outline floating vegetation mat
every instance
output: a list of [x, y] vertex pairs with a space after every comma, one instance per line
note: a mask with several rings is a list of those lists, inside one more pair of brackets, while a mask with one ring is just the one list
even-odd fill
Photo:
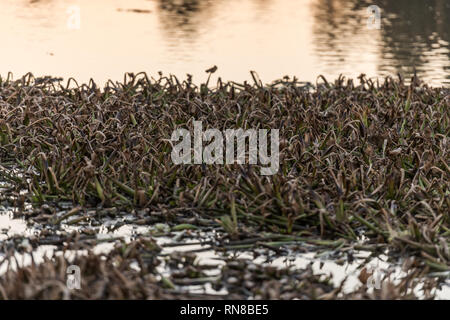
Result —
[[[122, 83], [109, 82], [101, 89], [94, 83], [79, 85], [71, 78], [66, 85], [59, 78], [34, 78], [30, 73], [18, 80], [0, 78], [0, 196], [2, 210], [25, 222], [33, 233], [0, 236], [1, 263], [10, 265], [17, 252], [33, 253], [41, 245], [52, 245], [61, 251], [86, 249], [88, 254], [74, 256], [71, 263], [62, 255], [7, 269], [0, 277], [0, 298], [189, 298], [209, 295], [179, 289], [179, 285], [208, 284], [218, 290], [223, 286], [235, 298], [329, 298], [433, 298], [433, 291], [448, 280], [450, 271], [450, 159], [449, 155], [450, 89], [431, 88], [414, 77], [409, 84], [389, 78], [377, 83], [362, 76], [356, 81], [340, 78], [332, 83], [323, 78], [314, 85], [286, 77], [269, 85], [263, 85], [253, 72], [254, 84], [217, 81], [214, 87], [207, 83], [196, 86], [189, 75], [183, 82], [172, 76], [154, 79], [141, 74], [126, 74]], [[165, 277], [154, 270], [162, 254], [153, 238], [159, 234], [171, 235], [176, 245], [194, 236], [211, 250], [228, 255], [232, 252], [267, 250], [278, 256], [287, 256], [314, 246], [336, 253], [345, 252], [346, 259], [352, 259], [352, 251], [361, 250], [403, 261], [405, 274], [399, 283], [384, 282], [372, 291], [366, 284], [370, 274], [363, 268], [359, 277], [362, 286], [349, 293], [306, 268], [291, 268], [256, 265], [248, 260], [230, 257], [212, 278], [190, 258], [171, 257], [180, 270]], [[171, 159], [173, 131], [182, 128], [193, 131], [195, 121], [201, 121], [204, 129], [279, 129], [279, 171], [271, 176], [260, 175], [260, 164], [174, 164]], [[127, 239], [100, 238], [102, 228], [108, 233], [127, 225], [152, 228], [150, 234]], [[83, 287], [80, 291], [67, 290], [65, 269], [69, 263], [80, 265], [83, 275]], [[101, 254], [92, 251], [102, 241], [111, 242], [113, 246]], [[419, 284], [423, 293], [417, 295], [413, 289]]]

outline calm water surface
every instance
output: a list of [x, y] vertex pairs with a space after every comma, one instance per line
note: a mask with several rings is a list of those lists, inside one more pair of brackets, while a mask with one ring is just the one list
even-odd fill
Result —
[[[270, 82], [285, 75], [296, 76], [302, 80], [315, 81], [320, 73], [331, 79], [342, 73], [352, 78], [364, 73], [371, 77], [401, 74], [408, 79], [415, 71], [430, 84], [448, 86], [450, 82], [450, 0], [385, 0], [373, 1], [351, 0], [96, 0], [0, 0], [0, 73], [4, 78], [9, 70], [16, 78], [30, 71], [37, 76], [49, 75], [67, 78], [72, 76], [81, 81], [88, 81], [91, 77], [100, 82], [123, 79], [123, 73], [144, 71], [156, 77], [158, 71], [184, 77], [189, 72], [197, 83], [206, 79], [205, 69], [217, 64], [219, 68], [215, 75], [227, 80], [243, 81], [250, 78], [249, 70], [256, 70], [264, 83]], [[367, 28], [367, 6], [376, 3], [381, 9], [381, 29]]]

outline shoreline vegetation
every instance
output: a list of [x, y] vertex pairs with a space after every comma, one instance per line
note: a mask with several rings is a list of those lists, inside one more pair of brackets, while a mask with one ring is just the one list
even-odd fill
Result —
[[[429, 87], [415, 77], [407, 84], [401, 79], [387, 78], [376, 83], [362, 75], [353, 81], [341, 77], [330, 83], [321, 75], [315, 85], [286, 77], [264, 87], [253, 72], [254, 83], [218, 82], [213, 89], [207, 83], [196, 86], [189, 77], [182, 81], [173, 76], [150, 78], [144, 73], [128, 74], [121, 83], [108, 81], [103, 89], [93, 83], [79, 85], [72, 79], [64, 86], [59, 78], [34, 78], [30, 73], [17, 80], [0, 78], [0, 202], [6, 208], [13, 208], [14, 216], [26, 220], [29, 225], [40, 226], [40, 232], [32, 236], [16, 236], [0, 242], [0, 266], [11, 263], [16, 252], [31, 253], [41, 245], [52, 244], [62, 251], [87, 249], [90, 253], [75, 257], [75, 262], [59, 256], [16, 269], [10, 267], [0, 278], [0, 298], [83, 299], [123, 298], [129, 299], [167, 298], [364, 299], [418, 299], [415, 288], [422, 287], [422, 298], [433, 298], [433, 291], [448, 279], [450, 268], [450, 139], [450, 89]], [[117, 240], [114, 249], [108, 253], [94, 254], [92, 250], [99, 241], [94, 227], [123, 215], [130, 215], [129, 224], [142, 226], [167, 225], [171, 230], [164, 235], [182, 234], [177, 242], [209, 234], [202, 242], [212, 250], [223, 252], [267, 250], [281, 257], [310, 246], [344, 253], [349, 260], [353, 250], [364, 250], [402, 260], [406, 275], [397, 283], [385, 281], [380, 289], [369, 290], [364, 272], [360, 276], [362, 286], [351, 293], [344, 293], [327, 278], [317, 276], [309, 269], [278, 268], [253, 264], [251, 260], [227, 258], [218, 275], [209, 278], [201, 266], [195, 264], [195, 252], [170, 254], [163, 263], [176, 269], [170, 276], [161, 276], [156, 269], [162, 260], [161, 248], [151, 235], [140, 235], [128, 242]], [[203, 128], [279, 129], [279, 171], [271, 176], [258, 175], [257, 165], [174, 165], [171, 160], [171, 133], [180, 127], [192, 131], [194, 121], [202, 121]], [[82, 267], [82, 290], [67, 290], [65, 269], [71, 263]], [[227, 290], [227, 295], [192, 294], [182, 286], [207, 284]], [[28, 240], [29, 248], [18, 245]]]

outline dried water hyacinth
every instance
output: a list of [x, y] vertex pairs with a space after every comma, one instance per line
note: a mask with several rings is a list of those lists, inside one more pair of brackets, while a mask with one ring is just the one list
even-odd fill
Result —
[[260, 299], [281, 299], [285, 300], [298, 299], [319, 299], [326, 293], [331, 293], [334, 289], [329, 278], [321, 279], [321, 275], [314, 275], [311, 266], [304, 270], [284, 268], [280, 268], [275, 266], [264, 266], [256, 264], [249, 260], [241, 259], [228, 261], [226, 265], [222, 268], [220, 280], [216, 283], [216, 288], [226, 287], [232, 297], [238, 299], [242, 297]]
[[[449, 242], [450, 172], [449, 147], [450, 91], [445, 88], [430, 88], [414, 77], [410, 84], [388, 78], [377, 84], [361, 75], [358, 83], [340, 78], [333, 83], [324, 80], [315, 87], [287, 78], [264, 87], [258, 80], [253, 85], [219, 81], [214, 89], [194, 85], [191, 80], [181, 81], [174, 76], [152, 79], [142, 73], [126, 75], [122, 83], [108, 82], [102, 90], [94, 83], [79, 85], [71, 79], [66, 87], [50, 78], [35, 79], [29, 74], [19, 80], [2, 79], [0, 85], [0, 160], [21, 170], [21, 177], [1, 172], [2, 178], [20, 188], [28, 189], [28, 199], [36, 203], [49, 203], [55, 200], [70, 200], [83, 207], [104, 206], [124, 209], [147, 208], [149, 213], [159, 212], [171, 219], [177, 219], [180, 214], [218, 221], [233, 238], [244, 238], [249, 231], [267, 230], [276, 233], [300, 234], [354, 243], [359, 237], [357, 230], [362, 230], [369, 243], [378, 243], [422, 257], [431, 269], [446, 270], [450, 267]], [[179, 128], [193, 129], [193, 121], [201, 121], [204, 129], [280, 129], [280, 165], [277, 175], [259, 176], [256, 165], [174, 165], [170, 157], [172, 132]]]
[[[62, 254], [54, 255], [50, 258], [46, 257], [42, 263], [21, 267], [16, 270], [10, 269], [0, 277], [0, 299], [7, 299], [96, 299], [173, 299], [177, 297], [178, 293], [170, 294], [157, 278], [152, 265], [144, 255], [139, 255], [139, 251], [145, 246], [145, 240], [119, 246], [108, 254], [95, 255], [91, 251], [85, 256], [78, 256], [74, 259], [65, 258]], [[67, 273], [69, 266], [76, 266], [80, 271], [80, 285], [78, 289], [68, 288]], [[140, 271], [133, 267], [133, 263], [139, 264]]]
[[[331, 276], [314, 274], [310, 265], [303, 269], [279, 267], [268, 265], [260, 265], [245, 259], [227, 259], [217, 276], [206, 276], [202, 270], [208, 269], [208, 265], [198, 265], [192, 262], [198, 258], [193, 254], [173, 254], [165, 258], [166, 267], [178, 270], [167, 278], [155, 268], [160, 262], [150, 239], [142, 238], [127, 244], [119, 242], [109, 254], [95, 254], [91, 252], [71, 258], [63, 253], [53, 255], [42, 262], [16, 268], [8, 268], [0, 278], [0, 300], [11, 299], [168, 299], [296, 299], [414, 299], [421, 297], [417, 287], [425, 293], [421, 298], [433, 298], [431, 292], [436, 288], [435, 280], [423, 280], [419, 271], [412, 271], [398, 283], [383, 281], [381, 288], [370, 292], [366, 286], [360, 286], [349, 292], [343, 292], [344, 282], [335, 288]], [[79, 286], [72, 289], [67, 271], [74, 267], [79, 270]], [[204, 293], [193, 293], [188, 290], [193, 285], [205, 285], [209, 284], [214, 288]], [[11, 261], [18, 261], [11, 257], [0, 262], [0, 266]]]

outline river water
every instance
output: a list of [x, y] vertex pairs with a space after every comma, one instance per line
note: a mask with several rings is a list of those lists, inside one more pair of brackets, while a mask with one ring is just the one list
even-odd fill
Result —
[[[289, 266], [304, 269], [311, 263], [314, 274], [330, 275], [334, 286], [339, 287], [344, 281], [343, 292], [349, 293], [361, 286], [358, 276], [362, 265], [368, 266], [381, 273], [390, 273], [389, 280], [396, 284], [406, 274], [399, 263], [388, 262], [387, 256], [383, 254], [368, 259], [370, 252], [366, 251], [354, 251], [354, 261], [339, 262], [334, 256], [334, 251], [324, 252], [320, 254], [311, 251], [303, 253], [291, 253], [289, 258], [282, 256], [271, 260], [270, 265], [283, 268]], [[104, 229], [97, 235], [97, 239], [103, 239], [104, 243], [98, 244], [92, 249], [95, 254], [106, 253], [114, 247], [114, 241], [120, 238], [127, 242], [137, 235], [148, 235], [156, 226], [134, 226], [129, 223], [112, 232], [108, 232]], [[15, 236], [31, 235], [39, 230], [29, 227], [23, 219], [14, 218], [10, 210], [0, 206], [0, 242]], [[201, 265], [214, 265], [218, 267], [211, 270], [209, 276], [216, 276], [223, 263], [222, 257], [212, 249], [197, 253], [196, 261]], [[38, 263], [43, 261], [45, 256], [50, 257], [54, 254], [63, 254], [58, 251], [56, 246], [50, 245], [41, 245], [33, 250], [33, 260]], [[188, 240], [182, 246], [168, 247], [163, 250], [161, 254], [168, 254], [175, 251], [180, 252], [188, 252], [192, 250], [201, 249], [203, 245], [190, 245]], [[227, 293], [213, 290], [210, 284], [194, 286], [188, 288], [190, 292], [195, 293], [222, 294]], [[435, 291], [437, 299], [450, 300], [450, 278], [443, 286]], [[237, 257], [249, 259], [258, 264], [266, 264], [264, 255], [255, 259], [252, 252], [243, 251], [235, 254]], [[17, 252], [15, 256], [19, 264], [23, 266], [31, 264], [31, 255]], [[158, 244], [162, 245], [174, 243], [173, 237], [155, 237]], [[67, 257], [73, 257], [77, 254], [86, 254], [85, 250], [80, 251], [66, 250], [64, 254]], [[170, 276], [171, 271], [163, 265], [157, 270], [161, 275]], [[6, 270], [7, 264], [2, 264], [0, 268], [0, 277]], [[20, 246], [22, 247], [31, 246], [25, 237]], [[63, 229], [70, 231], [78, 230], [78, 227], [65, 226]], [[422, 296], [420, 285], [415, 290], [418, 297]], [[4, 255], [0, 254], [0, 262]], [[12, 268], [18, 267], [13, 263]], [[104, 241], [110, 239], [112, 241]]]
[[[351, 0], [96, 0], [1, 0], [0, 5], [0, 73], [4, 78], [10, 70], [16, 78], [30, 71], [36, 76], [51, 75], [66, 78], [73, 77], [84, 83], [92, 78], [101, 83], [108, 79], [121, 80], [125, 72], [145, 72], [156, 77], [158, 72], [171, 73], [183, 78], [189, 73], [193, 75], [196, 83], [207, 80], [205, 70], [216, 64], [219, 68], [214, 76], [236, 81], [251, 80], [249, 70], [256, 70], [263, 82], [268, 83], [285, 75], [296, 76], [301, 80], [314, 82], [321, 73], [328, 79], [336, 78], [341, 73], [348, 77], [357, 77], [361, 72], [370, 77], [396, 76], [400, 72], [407, 80], [415, 72], [433, 86], [450, 85], [450, 0], [383, 0], [373, 1]], [[366, 7], [374, 4], [380, 8], [380, 24], [367, 25], [371, 16]]]

